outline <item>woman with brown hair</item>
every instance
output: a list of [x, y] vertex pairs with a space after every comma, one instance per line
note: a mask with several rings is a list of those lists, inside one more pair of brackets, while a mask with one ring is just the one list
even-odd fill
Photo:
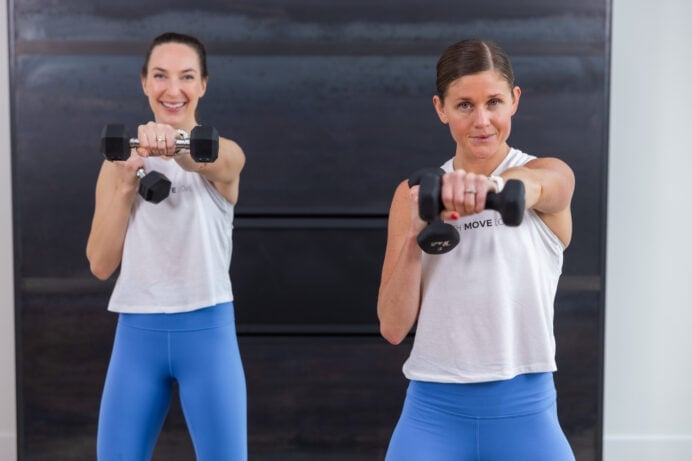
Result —
[[[234, 207], [238, 199], [239, 178], [246, 158], [237, 143], [220, 137], [217, 158], [213, 163], [197, 163], [188, 152], [176, 150], [176, 139], [183, 133], [188, 134], [198, 125], [196, 109], [206, 90], [208, 79], [205, 47], [196, 37], [170, 32], [157, 37], [150, 46], [141, 75], [142, 87], [153, 113], [153, 120], [138, 127], [138, 146], [125, 161], [104, 161], [97, 181], [95, 209], [86, 252], [93, 274], [104, 281], [121, 268], [107, 309], [119, 314], [115, 339], [103, 393], [98, 424], [97, 451], [99, 460], [150, 460], [169, 407], [174, 381], [178, 383], [181, 404], [198, 461], [237, 461], [247, 459], [246, 387], [236, 336], [233, 297], [229, 272], [231, 258]], [[162, 172], [172, 183], [170, 196], [159, 203], [148, 202], [137, 194], [139, 168]]]
[[[432, 100], [440, 121], [448, 125], [456, 146], [455, 155], [442, 165], [441, 200], [444, 208], [439, 217], [459, 230], [461, 243], [448, 253], [433, 255], [422, 252], [416, 237], [427, 224], [419, 218], [418, 201], [419, 188], [402, 181], [395, 193], [390, 210], [387, 242], [378, 301], [381, 334], [392, 344], [399, 344], [416, 324], [414, 346], [402, 370], [410, 382], [401, 416], [387, 450], [387, 461], [461, 461], [482, 459], [488, 461], [563, 461], [575, 459], [558, 421], [553, 373], [556, 369], [553, 324], [553, 304], [565, 251], [572, 234], [570, 203], [575, 185], [572, 171], [561, 159], [528, 155], [506, 143], [521, 95], [507, 54], [492, 41], [465, 40], [448, 47], [437, 63], [437, 93]], [[485, 209], [487, 193], [498, 190], [510, 179], [522, 181], [526, 190], [523, 222], [517, 227], [505, 226], [494, 211]], [[494, 225], [476, 226], [477, 222], [490, 220]]]

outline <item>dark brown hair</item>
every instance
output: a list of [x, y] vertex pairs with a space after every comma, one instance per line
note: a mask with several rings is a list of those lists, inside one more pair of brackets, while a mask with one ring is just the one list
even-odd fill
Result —
[[471, 75], [490, 70], [496, 70], [508, 83], [510, 88], [514, 88], [514, 73], [508, 55], [501, 47], [492, 41], [475, 39], [466, 39], [449, 46], [441, 56], [437, 64], [437, 78], [436, 82], [438, 95], [443, 101], [448, 88], [455, 80], [467, 75]]
[[200, 65], [201, 77], [206, 79], [208, 76], [208, 72], [206, 56], [206, 49], [200, 40], [195, 37], [189, 35], [173, 32], [167, 32], [160, 35], [153, 40], [146, 54], [144, 64], [141, 71], [141, 75], [145, 77], [147, 76], [148, 66], [153, 49], [157, 46], [168, 43], [178, 43], [187, 45], [194, 49], [198, 56]]

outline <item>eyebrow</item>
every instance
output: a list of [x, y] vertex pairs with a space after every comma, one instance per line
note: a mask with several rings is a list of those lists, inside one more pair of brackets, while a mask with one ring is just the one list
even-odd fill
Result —
[[[460, 96], [456, 98], [455, 99], [455, 100], [460, 102], [465, 101], [473, 101], [473, 97], [464, 96]], [[497, 93], [495, 94], [491, 94], [486, 96], [485, 98], [488, 99], [493, 99], [502, 98], [504, 95], [501, 93]]]
[[[193, 68], [187, 68], [189, 69], [184, 69], [179, 72], [182, 73], [193, 72], [195, 73], [198, 71], [197, 70]], [[168, 70], [160, 67], [155, 67], [151, 69], [153, 70], [152, 71], [164, 72], [168, 72]]]

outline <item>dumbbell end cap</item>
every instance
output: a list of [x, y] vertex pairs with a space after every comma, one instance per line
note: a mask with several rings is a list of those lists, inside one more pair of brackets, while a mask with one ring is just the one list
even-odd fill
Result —
[[504, 223], [509, 226], [519, 226], [523, 220], [525, 209], [525, 188], [524, 184], [521, 180], [511, 179], [506, 182], [502, 192], [508, 199], [502, 212], [502, 215]]
[[428, 225], [417, 237], [417, 242], [420, 248], [426, 253], [433, 255], [437, 255], [447, 253], [455, 248], [459, 243], [460, 239], [459, 234], [454, 227], [441, 221], [437, 221]]
[[139, 193], [144, 200], [155, 204], [159, 203], [169, 196], [171, 188], [171, 181], [166, 176], [159, 172], [155, 171], [151, 171], [144, 176], [140, 181], [139, 188]]
[[128, 160], [130, 153], [129, 137], [127, 136], [124, 124], [106, 124], [102, 130], [100, 147], [101, 153], [106, 160], [113, 161], [119, 161]]
[[193, 159], [199, 163], [213, 163], [218, 158], [219, 142], [219, 133], [214, 127], [208, 126], [195, 126], [190, 134], [190, 153]]
[[445, 171], [439, 167], [430, 167], [426, 168], [420, 169], [410, 175], [408, 179], [408, 184], [409, 188], [419, 184], [423, 176], [427, 175], [431, 175], [439, 177], [444, 175]]

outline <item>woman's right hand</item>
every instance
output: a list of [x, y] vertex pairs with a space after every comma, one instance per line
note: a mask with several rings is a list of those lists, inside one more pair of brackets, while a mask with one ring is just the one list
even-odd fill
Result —
[[410, 217], [409, 222], [409, 235], [416, 236], [423, 230], [427, 224], [425, 221], [420, 218], [419, 209], [419, 196], [420, 186], [416, 185], [409, 189], [409, 213]]
[[408, 181], [402, 181], [396, 189], [389, 212], [387, 231], [387, 240], [378, 296], [377, 310], [380, 323], [380, 331], [383, 337], [393, 344], [398, 344], [405, 338], [415, 323], [418, 313], [420, 300], [421, 267], [422, 251], [417, 243], [417, 235], [428, 224], [419, 217], [418, 200], [419, 186], [409, 187]]
[[139, 183], [139, 179], [137, 175], [137, 170], [145, 168], [144, 159], [137, 153], [136, 149], [132, 149], [130, 157], [124, 161], [115, 161], [111, 163], [117, 172], [118, 182], [118, 188], [120, 188], [124, 191], [133, 190], [137, 190]]
[[[416, 185], [409, 189], [410, 225], [409, 231], [411, 235], [417, 236], [427, 225], [428, 223], [420, 218], [419, 207], [419, 196], [420, 186]], [[457, 220], [460, 216], [458, 212], [454, 211], [443, 210], [440, 214], [440, 219], [445, 220]]]
[[90, 233], [88, 238], [86, 251], [92, 273], [101, 280], [105, 280], [113, 274], [121, 262], [124, 242], [132, 205], [138, 189], [139, 179], [136, 175], [137, 170], [144, 167], [144, 160], [132, 150], [129, 158], [124, 161], [104, 161], [97, 180], [94, 213]]

